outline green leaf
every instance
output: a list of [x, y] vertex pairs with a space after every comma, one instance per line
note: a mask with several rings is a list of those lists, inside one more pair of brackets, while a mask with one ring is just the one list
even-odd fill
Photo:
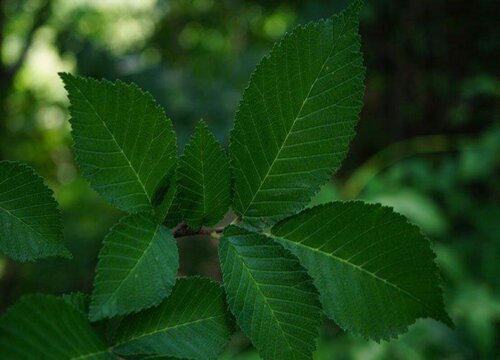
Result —
[[164, 356], [150, 355], [142, 356], [138, 355], [140, 356], [132, 357], [127, 357], [127, 360], [184, 360], [176, 357]]
[[296, 255], [314, 280], [316, 286], [320, 293], [320, 299], [327, 315], [334, 320], [343, 328], [376, 340], [389, 339], [403, 332], [418, 318], [430, 317], [450, 325], [451, 321], [445, 311], [443, 302], [438, 269], [434, 261], [435, 256], [427, 239], [422, 235], [417, 227], [407, 222], [406, 218], [394, 212], [391, 208], [359, 202], [336, 202], [306, 210], [275, 225], [271, 231], [276, 240]]
[[223, 290], [218, 283], [204, 278], [183, 278], [178, 280], [171, 295], [159, 306], [131, 316], [123, 321], [117, 332], [115, 352], [125, 356], [134, 354], [168, 356], [203, 360], [216, 358], [228, 342], [232, 328]]
[[60, 297], [64, 300], [69, 304], [87, 316], [88, 315], [88, 311], [90, 300], [90, 296], [87, 294], [80, 292], [73, 292], [68, 294], [64, 294]]
[[362, 107], [364, 71], [358, 31], [358, 16], [361, 6], [361, 1], [355, 1], [354, 5], [339, 15], [327, 20], [298, 27], [276, 44], [268, 57], [264, 58], [255, 70], [240, 103], [230, 141], [231, 163], [235, 179], [235, 194], [233, 204], [235, 211], [250, 223], [263, 223], [271, 224], [302, 209], [339, 166], [346, 155]]
[[219, 255], [221, 260], [224, 282], [229, 304], [239, 326], [251, 340], [263, 358], [276, 360], [281, 359], [312, 359], [312, 354], [315, 349], [321, 318], [321, 312], [317, 293], [310, 278], [297, 259], [282, 247], [263, 235], [251, 232], [235, 226], [229, 226], [220, 242]]
[[178, 196], [178, 191], [177, 178], [175, 174], [170, 180], [168, 188], [165, 189], [165, 193], [162, 195], [162, 199], [158, 205], [155, 210], [155, 215], [154, 217], [156, 222], [161, 223], [165, 222], [172, 218], [172, 212], [176, 210], [175, 208], [176, 206], [175, 201]]
[[43, 180], [31, 167], [17, 162], [0, 161], [0, 251], [15, 260], [25, 261], [54, 256], [59, 256], [67, 258], [73, 257], [63, 244], [63, 238], [61, 217], [51, 190], [44, 185]]
[[180, 160], [179, 169], [179, 199], [181, 208], [187, 223], [192, 229], [197, 229], [204, 225], [213, 225], [222, 219], [228, 209], [230, 201], [230, 178], [229, 163], [224, 150], [210, 131], [204, 121], [200, 121], [196, 128], [195, 133], [186, 147], [183, 155]]
[[171, 122], [149, 94], [144, 92], [133, 84], [126, 84], [120, 81], [112, 82], [72, 76], [62, 73], [60, 75], [66, 87], [71, 104], [70, 110], [75, 152], [84, 176], [98, 193], [119, 209], [132, 213], [149, 211], [162, 202], [162, 198], [170, 184], [170, 180], [176, 168], [177, 160], [176, 139]]
[[109, 353], [105, 344], [94, 334], [85, 314], [64, 299], [51, 296], [35, 295], [23, 298], [9, 309], [7, 313], [0, 321], [0, 358], [12, 360], [41, 360], [80, 359], [97, 360], [114, 359], [113, 355]]
[[169, 209], [165, 217], [164, 224], [166, 226], [170, 228], [174, 228], [174, 227], [182, 222], [184, 218], [183, 217], [180, 206], [180, 201], [178, 196], [178, 192], [177, 192]]
[[90, 319], [93, 321], [139, 311], [159, 304], [165, 297], [169, 295], [174, 284], [179, 263], [177, 246], [175, 240], [169, 230], [162, 225], [157, 224], [149, 217], [143, 214], [133, 214], [125, 217], [116, 225], [112, 229], [104, 241], [103, 247], [99, 255], [99, 259], [90, 308]]

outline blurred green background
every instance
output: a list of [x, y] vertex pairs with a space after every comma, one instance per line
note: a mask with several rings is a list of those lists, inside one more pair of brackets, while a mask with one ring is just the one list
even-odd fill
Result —
[[[343, 332], [331, 321], [325, 322], [316, 359], [500, 359], [500, 41], [499, 4], [497, 0], [454, 1], [440, 0], [367, 0], [360, 25], [367, 69], [365, 105], [352, 149], [342, 169], [312, 202], [359, 198], [389, 204], [418, 224], [431, 240], [443, 273], [446, 304], [456, 325], [455, 331], [430, 320], [421, 320], [397, 341], [378, 344]], [[0, 159], [21, 160], [34, 166], [54, 191], [62, 209], [67, 244], [74, 255], [73, 261], [46, 260], [31, 264], [16, 263], [0, 257], [0, 313], [25, 293], [39, 292], [62, 293], [91, 290], [98, 249], [110, 226], [123, 215], [105, 204], [82, 179], [72, 153], [66, 94], [56, 72], [64, 71], [101, 78], [131, 80], [152, 93], [173, 120], [181, 148], [202, 116], [225, 146], [242, 90], [257, 62], [285, 32], [297, 24], [329, 16], [347, 6], [348, 0], [329, 1], [157, 0], [0, 0]], [[214, 243], [206, 238], [182, 239], [181, 248], [182, 273], [219, 277]], [[223, 359], [259, 359], [245, 337], [237, 333]]]

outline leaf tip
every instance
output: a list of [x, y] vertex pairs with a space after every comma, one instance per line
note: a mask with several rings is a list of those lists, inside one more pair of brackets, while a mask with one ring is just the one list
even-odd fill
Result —
[[196, 126], [197, 127], [207, 127], [208, 129], [208, 125], [205, 119], [201, 118], [198, 122]]
[[89, 311], [88, 316], [89, 321], [93, 323], [96, 322], [97, 322], [105, 318], [107, 316], [104, 316], [100, 310], [100, 308], [94, 306], [94, 299], [92, 299], [92, 301], [89, 307]]
[[68, 83], [70, 80], [75, 78], [75, 76], [70, 73], [66, 72], [58, 72], [58, 75], [60, 79], [61, 79], [64, 84], [68, 84]]

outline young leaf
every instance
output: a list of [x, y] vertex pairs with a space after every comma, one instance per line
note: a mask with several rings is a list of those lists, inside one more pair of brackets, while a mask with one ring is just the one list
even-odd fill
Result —
[[105, 344], [94, 334], [85, 314], [64, 299], [51, 296], [36, 295], [23, 298], [8, 310], [7, 314], [0, 320], [0, 358], [13, 360], [22, 359], [52, 360], [67, 359], [77, 359], [106, 360], [115, 358], [108, 350]]
[[297, 259], [282, 247], [263, 235], [251, 232], [235, 226], [231, 226], [226, 229], [220, 243], [219, 254], [221, 261], [225, 289], [228, 296], [228, 302], [239, 326], [249, 337], [264, 359], [282, 360], [295, 359], [312, 359], [312, 354], [315, 349], [321, 317], [321, 312], [317, 293], [310, 278]]
[[169, 295], [175, 282], [179, 263], [177, 246], [175, 240], [169, 230], [162, 225], [158, 225], [149, 217], [143, 214], [133, 214], [125, 217], [116, 225], [112, 229], [104, 241], [104, 245], [99, 255], [99, 259], [90, 308], [90, 319], [93, 321], [139, 311], [159, 304], [165, 297]]
[[364, 70], [358, 31], [358, 18], [361, 2], [356, 0], [355, 4], [339, 15], [327, 20], [298, 27], [276, 44], [269, 56], [264, 58], [254, 71], [240, 104], [230, 142], [231, 162], [235, 179], [235, 194], [233, 204], [235, 211], [250, 223], [262, 222], [271, 224], [302, 209], [321, 185], [325, 183], [339, 166], [344, 158], [354, 131], [362, 105]]
[[275, 225], [271, 231], [276, 240], [296, 255], [312, 277], [320, 294], [320, 299], [327, 315], [338, 323], [343, 328], [376, 340], [389, 339], [401, 333], [419, 317], [429, 317], [452, 324], [444, 308], [438, 270], [434, 260], [435, 256], [427, 239], [422, 235], [417, 227], [408, 223], [406, 219], [389, 208], [378, 205], [372, 205], [361, 202], [337, 202], [306, 210]]
[[149, 94], [142, 91], [135, 85], [117, 81], [113, 83], [108, 81], [77, 77], [64, 73], [60, 75], [66, 87], [71, 104], [71, 121], [75, 152], [84, 176], [98, 193], [115, 206], [130, 213], [150, 211], [161, 202], [176, 167], [177, 160], [176, 139], [171, 122]]
[[222, 219], [228, 209], [230, 201], [230, 181], [229, 162], [223, 149], [212, 134], [204, 121], [200, 121], [191, 140], [186, 147], [183, 155], [180, 160], [179, 169], [179, 199], [181, 208], [187, 223], [192, 229], [197, 229], [204, 225], [213, 225]]
[[219, 284], [211, 280], [200, 278], [184, 278], [178, 280], [171, 295], [159, 306], [131, 316], [123, 321], [117, 332], [115, 352], [124, 356], [137, 354], [148, 355], [171, 356], [181, 358], [198, 359], [203, 360], [216, 358], [228, 342], [231, 332], [231, 324], [223, 291]]
[[31, 167], [17, 162], [0, 161], [0, 251], [15, 260], [25, 261], [54, 256], [60, 256], [71, 259], [71, 255], [63, 244], [63, 238], [61, 218], [52, 191], [45, 186], [42, 179]]

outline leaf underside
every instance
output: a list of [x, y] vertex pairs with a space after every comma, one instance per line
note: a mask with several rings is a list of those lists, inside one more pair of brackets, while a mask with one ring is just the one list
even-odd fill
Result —
[[230, 308], [234, 315], [239, 326], [249, 337], [264, 359], [311, 359], [315, 349], [321, 318], [321, 312], [317, 293], [310, 278], [295, 257], [282, 247], [263, 235], [251, 232], [235, 226], [227, 227], [219, 247], [219, 254], [222, 266], [224, 283]]
[[233, 204], [234, 210], [248, 222], [257, 224], [261, 222], [269, 225], [302, 209], [321, 185], [325, 183], [340, 165], [345, 156], [355, 128], [362, 105], [364, 72], [358, 29], [360, 4], [357, 0], [354, 5], [339, 15], [327, 20], [298, 27], [276, 44], [269, 56], [264, 58], [257, 67], [243, 96], [236, 117], [230, 140], [231, 164], [235, 179], [235, 194]]
[[227, 343], [231, 333], [232, 327], [223, 290], [219, 284], [205, 278], [179, 278], [171, 295], [159, 306], [131, 316], [123, 320], [117, 332], [115, 352], [123, 356], [140, 354], [145, 355], [171, 356], [181, 358], [206, 360], [207, 359], [216, 359]]
[[104, 241], [103, 247], [99, 255], [99, 260], [90, 309], [90, 319], [93, 321], [139, 311], [159, 304], [165, 297], [169, 295], [175, 282], [179, 263], [177, 245], [170, 231], [162, 225], [158, 225], [149, 217], [143, 214], [133, 214], [125, 217], [112, 229]]
[[114, 206], [130, 213], [150, 211], [163, 200], [158, 197], [168, 185], [176, 167], [177, 161], [176, 139], [171, 122], [149, 94], [144, 92], [135, 85], [117, 81], [113, 83], [105, 80], [100, 81], [89, 78], [76, 77], [64, 73], [60, 75], [68, 92], [70, 103], [72, 133], [76, 155], [84, 176], [96, 191]]
[[200, 121], [191, 140], [186, 147], [183, 155], [180, 160], [178, 173], [179, 179], [179, 199], [181, 208], [187, 223], [192, 229], [213, 225], [222, 219], [228, 209], [230, 201], [230, 176], [229, 163], [224, 150], [210, 131], [205, 122]]
[[325, 312], [343, 328], [376, 340], [392, 338], [403, 332], [418, 318], [430, 317], [450, 325], [451, 321], [444, 309], [438, 269], [434, 261], [435, 256], [427, 239], [422, 235], [417, 227], [407, 222], [406, 218], [394, 212], [391, 208], [364, 203], [359, 202], [340, 202], [319, 206], [306, 210], [275, 225], [271, 231], [276, 240], [296, 255], [314, 280]]
[[51, 190], [44, 185], [43, 180], [31, 167], [17, 162], [0, 161], [0, 251], [15, 260], [25, 261], [54, 256], [60, 256], [71, 259], [71, 255], [63, 244], [63, 238], [61, 217]]
[[0, 358], [12, 360], [51, 360], [70, 359], [103, 360], [114, 359], [113, 355], [109, 353], [105, 344], [94, 334], [85, 314], [65, 300], [54, 296], [34, 295], [23, 298], [8, 310], [7, 314], [0, 320]]

